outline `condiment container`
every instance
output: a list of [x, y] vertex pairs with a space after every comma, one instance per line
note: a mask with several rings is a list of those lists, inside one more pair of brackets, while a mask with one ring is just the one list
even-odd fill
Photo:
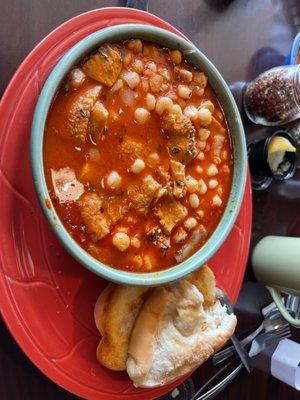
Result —
[[254, 80], [248, 84], [244, 96], [244, 105], [246, 113], [250, 120], [257, 124], [274, 126], [278, 125], [282, 125], [300, 118], [300, 65], [295, 65], [291, 66], [282, 66], [273, 68], [261, 74]]
[[292, 146], [295, 146], [293, 139], [289, 133], [284, 131], [277, 131], [269, 136], [258, 141], [248, 144], [248, 156], [253, 188], [260, 190], [265, 189], [269, 186], [273, 179], [282, 181], [291, 178], [294, 174], [296, 167], [296, 162], [297, 158], [295, 152], [285, 151], [284, 156], [279, 168], [277, 170], [273, 170], [270, 164], [270, 144], [272, 139], [276, 136], [280, 136], [288, 140]]

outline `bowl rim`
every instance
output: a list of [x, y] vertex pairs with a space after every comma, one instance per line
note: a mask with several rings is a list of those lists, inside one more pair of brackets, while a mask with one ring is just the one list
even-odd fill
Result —
[[[231, 230], [238, 215], [243, 197], [246, 181], [247, 161], [246, 144], [243, 126], [239, 112], [233, 97], [225, 81], [216, 68], [201, 51], [192, 44], [178, 35], [157, 27], [139, 24], [125, 24], [105, 28], [94, 32], [81, 40], [65, 53], [50, 73], [39, 96], [34, 113], [31, 132], [30, 145], [30, 151], [33, 180], [40, 204], [49, 224], [62, 244], [77, 261], [92, 272], [114, 282], [123, 284], [143, 286], [152, 286], [164, 284], [177, 280], [197, 269], [213, 256], [223, 243]], [[234, 136], [230, 129], [233, 145], [234, 168], [231, 188], [226, 207], [218, 224], [206, 243], [196, 252], [183, 262], [167, 269], [161, 271], [140, 273], [121, 270], [106, 265], [94, 258], [82, 248], [71, 236], [61, 222], [50, 199], [44, 173], [43, 156], [44, 130], [48, 112], [61, 81], [73, 65], [97, 46], [103, 43], [125, 40], [131, 38], [139, 38], [157, 43], [170, 48], [177, 48], [181, 50], [186, 58], [190, 60], [194, 65], [201, 64], [201, 68], [208, 75], [210, 83], [214, 90], [223, 109], [228, 108], [230, 112], [232, 120], [226, 119], [230, 128], [230, 124], [234, 125]]]

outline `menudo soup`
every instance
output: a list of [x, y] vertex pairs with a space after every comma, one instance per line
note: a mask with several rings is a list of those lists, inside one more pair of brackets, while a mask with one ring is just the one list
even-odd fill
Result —
[[69, 233], [86, 251], [102, 262], [113, 267], [136, 272], [155, 271], [170, 267], [186, 259], [203, 245], [217, 226], [226, 205], [231, 185], [232, 173], [232, 154], [229, 134], [223, 112], [204, 74], [186, 61], [178, 50], [170, 50], [151, 43], [137, 39], [120, 43], [103, 45], [72, 69], [61, 86], [54, 100], [47, 119], [44, 143], [44, 165], [47, 183], [52, 201], [58, 214]]

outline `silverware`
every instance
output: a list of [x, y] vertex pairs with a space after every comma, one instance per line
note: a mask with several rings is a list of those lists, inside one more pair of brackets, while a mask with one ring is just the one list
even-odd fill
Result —
[[[285, 327], [289, 325], [285, 319], [283, 318], [281, 314], [277, 308], [273, 308], [266, 314], [263, 321], [259, 327], [240, 342], [243, 347], [246, 347], [250, 343], [263, 331], [267, 332], [271, 332], [275, 330], [279, 327]], [[225, 360], [235, 353], [235, 347], [231, 346], [217, 353], [213, 356], [212, 361], [213, 365], [217, 365]]]
[[[231, 341], [242, 362], [242, 363], [247, 371], [247, 372], [251, 372], [253, 368], [252, 366], [252, 362], [248, 354], [239, 341], [235, 334], [234, 333], [231, 337]], [[219, 289], [217, 289], [216, 294], [222, 305], [225, 305], [229, 314], [233, 314], [234, 312], [230, 301], [228, 297], [225, 293], [225, 292]]]
[[299, 318], [300, 316], [300, 297], [295, 295], [287, 294], [286, 297], [285, 302], [286, 308], [287, 308], [289, 312], [293, 314], [294, 318]]
[[[282, 339], [291, 337], [290, 327], [282, 327], [284, 328], [279, 328], [273, 332], [267, 332], [263, 333], [254, 339], [249, 352], [249, 356], [253, 358], [271, 346], [277, 345]], [[224, 369], [224, 368], [208, 381], [202, 387], [195, 395], [192, 400], [211, 400], [221, 392], [239, 373], [243, 368], [243, 364], [241, 363], [231, 372], [222, 380], [209, 390], [203, 394], [199, 396], [198, 395], [204, 391], [208, 386], [211, 386], [211, 383], [216, 380], [216, 379]]]

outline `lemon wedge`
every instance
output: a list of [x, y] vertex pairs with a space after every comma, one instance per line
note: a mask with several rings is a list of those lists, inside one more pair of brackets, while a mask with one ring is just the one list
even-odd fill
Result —
[[290, 152], [296, 152], [296, 148], [292, 145], [290, 141], [284, 137], [280, 136], [274, 136], [273, 139], [272, 137], [268, 146], [268, 155], [279, 151]]
[[269, 145], [268, 146], [268, 163], [272, 171], [275, 172], [278, 170], [279, 165], [283, 162], [285, 155], [286, 152], [296, 152], [296, 148], [293, 146], [289, 140], [281, 136], [274, 136], [270, 141]]

